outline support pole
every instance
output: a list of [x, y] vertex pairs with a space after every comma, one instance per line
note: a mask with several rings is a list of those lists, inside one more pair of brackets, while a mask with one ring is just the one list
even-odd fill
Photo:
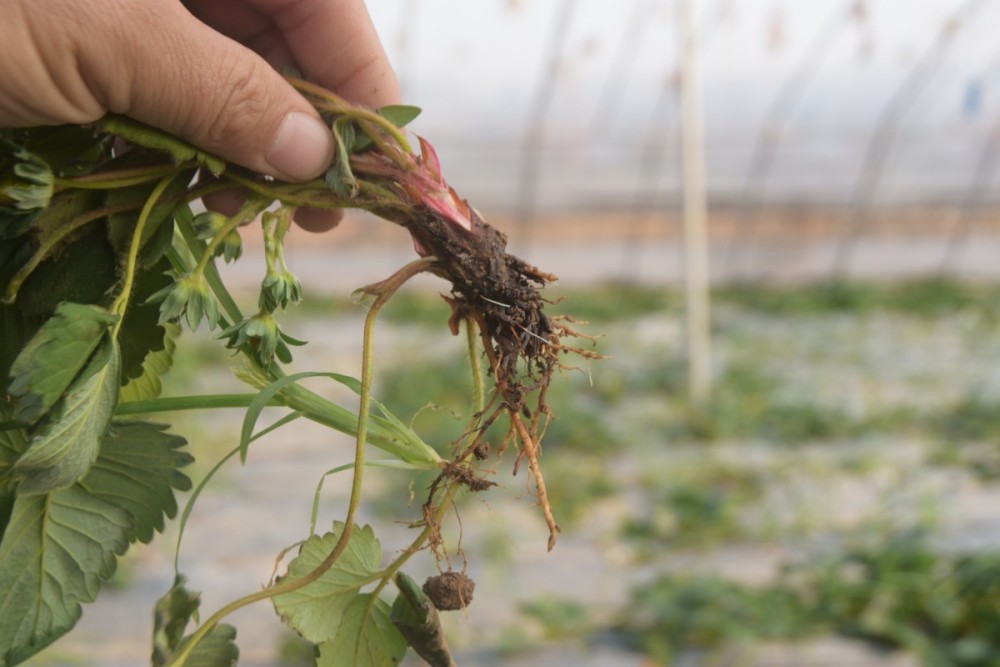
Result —
[[707, 210], [701, 80], [698, 65], [697, 0], [680, 0], [678, 25], [679, 29], [681, 101], [681, 128], [685, 265], [685, 297], [686, 327], [689, 363], [689, 388], [692, 401], [695, 405], [702, 405], [708, 400], [711, 390], [711, 357], [708, 261], [706, 224]]

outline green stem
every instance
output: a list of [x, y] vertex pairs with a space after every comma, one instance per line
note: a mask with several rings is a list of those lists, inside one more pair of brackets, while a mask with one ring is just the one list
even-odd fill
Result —
[[426, 270], [429, 264], [429, 259], [421, 259], [407, 265], [380, 285], [380, 290], [369, 310], [365, 321], [360, 403], [359, 407], [352, 488], [343, 530], [334, 548], [319, 565], [301, 578], [281, 581], [257, 592], [249, 594], [225, 605], [204, 622], [192, 636], [182, 652], [170, 663], [169, 667], [183, 666], [197, 645], [220, 621], [231, 613], [256, 602], [300, 589], [316, 581], [332, 567], [346, 549], [353, 534], [354, 520], [360, 504], [369, 413], [371, 405], [371, 387], [374, 356], [374, 328], [378, 312], [401, 285], [415, 275]]
[[185, 202], [188, 203], [202, 199], [206, 195], [225, 190], [230, 190], [234, 187], [232, 185], [223, 181], [214, 180], [207, 183], [201, 183], [190, 189], [185, 193], [184, 198]]
[[[242, 313], [235, 301], [225, 286], [214, 263], [209, 261], [203, 273], [213, 291], [232, 322], [240, 322], [243, 318]], [[206, 253], [206, 244], [197, 238], [190, 224], [184, 220], [177, 220], [177, 226], [186, 244], [192, 253], [200, 260]]]
[[[239, 408], [247, 408], [256, 397], [256, 394], [213, 394], [207, 395], [180, 396], [125, 402], [119, 403], [115, 412], [116, 416], [157, 413], [161, 412], [184, 411], [204, 409]], [[276, 397], [267, 405], [284, 406], [284, 401]]]
[[[321, 181], [309, 182], [301, 184], [290, 184], [282, 186], [253, 179], [233, 172], [225, 174], [225, 178], [235, 184], [262, 196], [280, 200], [282, 203], [294, 206], [302, 206], [336, 208], [349, 207], [356, 205], [347, 198], [340, 198], [334, 193]], [[315, 188], [316, 194], [324, 195], [327, 199], [320, 199], [314, 196], [304, 195], [300, 192], [288, 192], [289, 187], [307, 192]]]
[[129, 187], [158, 179], [173, 174], [178, 168], [182, 169], [194, 166], [192, 162], [179, 165], [168, 164], [162, 165], [154, 165], [116, 171], [91, 174], [71, 179], [55, 178], [54, 185], [61, 190], [66, 189], [110, 190]]
[[[432, 526], [429, 522], [418, 536], [402, 554], [387, 567], [362, 585], [366, 584], [375, 579], [379, 579], [379, 584], [371, 591], [365, 614], [370, 613], [381, 592], [395, 575], [410, 558], [422, 549], [430, 534]], [[439, 523], [444, 513], [450, 506], [459, 487], [458, 483], [453, 481], [448, 488], [445, 498], [435, 513], [434, 521]]]
[[318, 208], [354, 208], [366, 210], [385, 219], [399, 223], [392, 213], [405, 213], [408, 207], [394, 192], [379, 185], [357, 179], [358, 197], [342, 197], [333, 192], [326, 184], [320, 181], [312, 181], [304, 183], [270, 183], [256, 180], [233, 172], [225, 175], [230, 183], [229, 187], [238, 186], [249, 190], [259, 195], [278, 200], [287, 206]]
[[299, 91], [325, 102], [324, 107], [333, 112], [356, 119], [368, 121], [377, 125], [393, 137], [406, 152], [414, 153], [404, 133], [392, 123], [385, 118], [374, 112], [352, 106], [339, 96], [316, 85], [294, 77], [287, 77], [288, 81]]
[[[372, 592], [372, 600], [376, 599], [381, 591], [405, 563], [410, 558], [421, 550], [430, 533], [432, 527], [429, 523], [411, 544], [402, 554], [381, 572], [380, 582]], [[433, 520], [439, 523], [445, 513], [450, 506], [461, 485], [456, 482], [452, 481], [445, 495], [444, 499], [437, 509]]]
[[483, 412], [485, 404], [485, 397], [484, 380], [480, 361], [478, 353], [478, 335], [476, 329], [477, 325], [473, 319], [467, 317], [464, 320], [466, 332], [470, 364], [472, 375], [474, 396], [473, 411], [473, 415], [479, 415]]
[[238, 228], [242, 223], [254, 218], [270, 204], [270, 200], [258, 198], [252, 198], [243, 204], [239, 211], [233, 215], [207, 245], [194, 270], [197, 273], [204, 273], [207, 266], [215, 257], [215, 250], [224, 242], [226, 235]]
[[[400, 146], [389, 141], [386, 136], [378, 132], [378, 128], [373, 125], [368, 119], [363, 118], [356, 121], [362, 129], [372, 140], [382, 154], [387, 157], [399, 168], [405, 172], [409, 172], [414, 169], [414, 162], [408, 157], [413, 155], [413, 151], [409, 144]], [[397, 134], [390, 138], [398, 138]], [[406, 150], [400, 150], [401, 147]]]
[[113, 329], [112, 335], [116, 339], [124, 320], [124, 314], [131, 298], [139, 252], [142, 245], [143, 231], [153, 209], [168, 186], [184, 170], [183, 166], [174, 167], [171, 173], [163, 177], [150, 194], [138, 217], [131, 241], [128, 255], [124, 267], [124, 274], [121, 291], [110, 308], [111, 312], [120, 316]]

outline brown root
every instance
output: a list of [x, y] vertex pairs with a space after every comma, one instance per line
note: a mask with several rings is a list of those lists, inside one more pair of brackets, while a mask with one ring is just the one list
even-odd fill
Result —
[[549, 531], [549, 536], [547, 547], [550, 552], [556, 543], [560, 529], [553, 514], [539, 460], [540, 450], [539, 446], [523, 423], [519, 414], [513, 414], [512, 418], [522, 442], [523, 450], [535, 482], [538, 501], [542, 509]]
[[490, 483], [474, 474], [467, 462], [471, 455], [482, 461], [490, 451], [483, 435], [502, 413], [510, 417], [510, 428], [496, 449], [499, 457], [510, 442], [521, 444], [514, 468], [515, 475], [522, 459], [527, 460], [549, 532], [548, 549], [552, 550], [560, 530], [550, 503], [540, 461], [542, 435], [553, 414], [544, 400], [554, 371], [565, 367], [560, 358], [569, 354], [588, 359], [600, 358], [599, 353], [563, 342], [571, 338], [594, 342], [594, 338], [577, 332], [570, 326], [578, 321], [566, 316], [549, 317], [542, 309], [547, 302], [540, 289], [557, 278], [506, 252], [507, 237], [481, 219], [471, 208], [472, 230], [460, 227], [428, 207], [417, 206], [402, 224], [410, 230], [418, 245], [437, 259], [430, 270], [452, 283], [451, 295], [444, 298], [454, 310], [448, 326], [456, 334], [462, 318], [477, 324], [495, 387], [484, 411], [475, 417], [479, 427], [469, 429], [467, 443], [432, 486], [424, 511], [425, 519], [432, 513], [433, 499], [442, 479], [452, 479], [475, 491], [489, 488]]

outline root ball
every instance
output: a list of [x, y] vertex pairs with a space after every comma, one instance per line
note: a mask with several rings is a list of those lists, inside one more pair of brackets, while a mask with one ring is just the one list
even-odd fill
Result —
[[441, 611], [449, 611], [462, 609], [468, 606], [472, 601], [476, 583], [464, 573], [449, 571], [437, 576], [428, 577], [423, 586], [423, 590], [436, 608]]

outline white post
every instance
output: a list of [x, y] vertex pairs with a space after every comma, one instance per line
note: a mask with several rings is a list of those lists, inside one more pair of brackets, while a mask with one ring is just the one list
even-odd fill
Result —
[[692, 400], [696, 405], [705, 404], [711, 392], [711, 363], [708, 261], [706, 226], [707, 210], [705, 183], [705, 163], [701, 81], [698, 67], [697, 0], [680, 0], [679, 24], [681, 99], [681, 127], [683, 194], [683, 209], [685, 240], [685, 291], [686, 323], [689, 363], [689, 387]]

